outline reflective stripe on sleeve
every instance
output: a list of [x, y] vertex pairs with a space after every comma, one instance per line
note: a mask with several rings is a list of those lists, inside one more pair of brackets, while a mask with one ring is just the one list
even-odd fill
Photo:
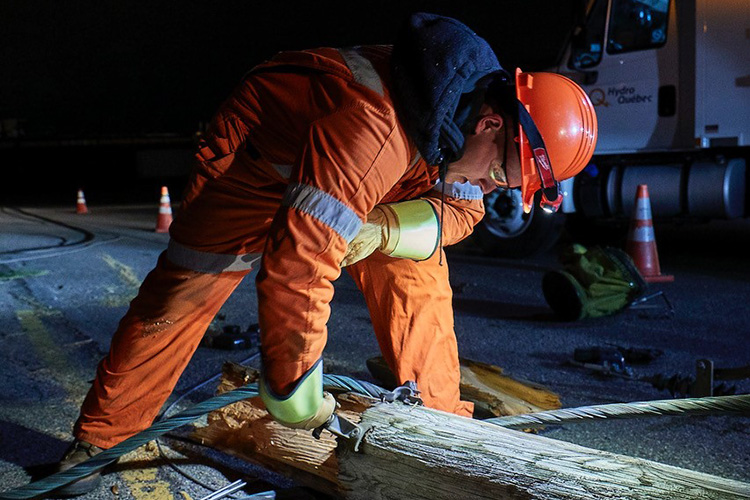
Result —
[[349, 243], [358, 233], [362, 225], [360, 218], [352, 209], [326, 192], [312, 186], [301, 184], [290, 184], [287, 189], [283, 198], [282, 205], [294, 208], [321, 221], [332, 229]]
[[[471, 200], [481, 199], [485, 196], [480, 186], [474, 185], [468, 182], [463, 183], [446, 183], [445, 186], [446, 187], [445, 192], [446, 196], [458, 199]], [[442, 183], [438, 182], [433, 189], [439, 192], [442, 190]]]
[[205, 252], [192, 249], [170, 239], [167, 250], [167, 258], [174, 264], [191, 270], [208, 274], [216, 274], [224, 272], [243, 271], [250, 271], [255, 263], [259, 261], [262, 255], [261, 253], [255, 253], [236, 255]]
[[379, 75], [369, 60], [363, 56], [354, 48], [339, 49], [338, 50], [357, 82], [376, 92], [383, 97], [384, 94], [383, 85]]

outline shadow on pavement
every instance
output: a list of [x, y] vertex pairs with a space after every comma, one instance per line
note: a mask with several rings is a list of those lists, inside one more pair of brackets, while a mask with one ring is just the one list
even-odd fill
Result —
[[559, 322], [559, 320], [549, 308], [515, 303], [507, 303], [487, 300], [460, 298], [454, 297], [453, 302], [454, 310], [473, 315], [487, 318], [508, 319], [549, 322]]
[[[14, 423], [0, 420], [0, 461], [5, 461], [23, 467], [30, 476], [32, 482], [40, 479], [54, 472], [54, 467], [66, 450], [68, 443], [34, 430], [29, 429]], [[24, 443], [20, 446], [11, 446], [10, 443]]]

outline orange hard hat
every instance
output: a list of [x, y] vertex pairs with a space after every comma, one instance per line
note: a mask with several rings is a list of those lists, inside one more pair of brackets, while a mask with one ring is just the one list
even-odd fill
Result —
[[515, 74], [516, 96], [519, 102], [519, 151], [522, 173], [521, 189], [524, 211], [529, 213], [536, 190], [543, 189], [542, 207], [554, 212], [562, 201], [558, 180], [571, 178], [585, 168], [593, 154], [597, 139], [597, 120], [593, 105], [584, 90], [571, 80], [559, 74], [546, 72], [527, 73], [517, 69]]

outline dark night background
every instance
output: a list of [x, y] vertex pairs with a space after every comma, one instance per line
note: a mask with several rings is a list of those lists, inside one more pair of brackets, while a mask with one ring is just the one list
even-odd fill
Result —
[[248, 69], [280, 50], [392, 42], [399, 24], [412, 11], [427, 11], [458, 18], [491, 43], [503, 66], [538, 70], [555, 64], [559, 52], [581, 8], [581, 0], [549, 1], [389, 1], [261, 2], [245, 0], [164, 2], [104, 1], [5, 1], [0, 6], [0, 116], [4, 126], [0, 139], [0, 161], [4, 179], [0, 193], [2, 203], [67, 202], [78, 187], [85, 187], [88, 202], [93, 203], [154, 196], [151, 190], [168, 181], [178, 189], [185, 178], [193, 136]]

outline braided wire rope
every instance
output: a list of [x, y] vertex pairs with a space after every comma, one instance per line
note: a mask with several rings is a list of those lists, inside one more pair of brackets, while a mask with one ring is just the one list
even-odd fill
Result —
[[[116, 460], [121, 456], [134, 450], [154, 439], [183, 425], [191, 423], [207, 413], [239, 401], [258, 396], [258, 384], [249, 384], [244, 386], [207, 399], [175, 415], [157, 422], [147, 429], [67, 470], [55, 473], [40, 480], [15, 489], [0, 493], [0, 499], [6, 500], [30, 499], [49, 492], [99, 471]], [[325, 374], [323, 385], [330, 389], [338, 389], [344, 391], [352, 391], [375, 398], [389, 391], [367, 382], [359, 381], [343, 376]]]
[[619, 403], [587, 406], [575, 408], [552, 410], [534, 413], [503, 417], [490, 418], [482, 421], [508, 428], [530, 428], [567, 423], [576, 423], [599, 420], [612, 419], [625, 419], [643, 417], [688, 415], [703, 415], [723, 413], [729, 413], [750, 414], [750, 395], [734, 395], [684, 399], [663, 400], [629, 403]]
[[[600, 405], [548, 411], [508, 417], [500, 417], [483, 420], [488, 423], [508, 428], [526, 428], [544, 425], [600, 420], [612, 418], [629, 418], [650, 416], [728, 413], [750, 414], [750, 395], [738, 395], [687, 399]], [[210, 412], [239, 401], [258, 396], [257, 384], [250, 384], [210, 398], [173, 416], [160, 421], [138, 434], [65, 471], [59, 472], [35, 482], [0, 494], [0, 500], [30, 499], [51, 491], [96, 472], [113, 462], [121, 456], [172, 430], [192, 422]], [[357, 392], [377, 399], [388, 391], [373, 384], [343, 376], [325, 374], [324, 381], [325, 388]]]

